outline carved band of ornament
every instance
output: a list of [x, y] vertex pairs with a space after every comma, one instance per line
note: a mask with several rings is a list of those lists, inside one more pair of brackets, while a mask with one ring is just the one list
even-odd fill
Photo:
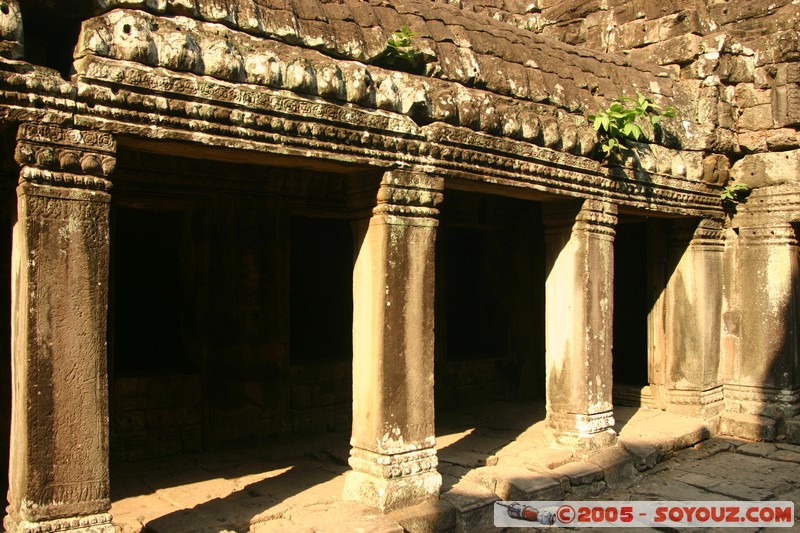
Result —
[[617, 209], [616, 205], [592, 200], [587, 200], [575, 219], [574, 231], [599, 234], [613, 237], [616, 232], [615, 230], [618, 220], [616, 213]]
[[765, 403], [794, 404], [800, 402], [800, 389], [795, 388], [789, 389], [781, 389], [733, 384], [726, 384], [724, 387], [724, 394], [726, 399], [737, 401], [748, 401]]
[[401, 454], [389, 455], [379, 454], [358, 448], [352, 448], [349, 463], [354, 470], [366, 473], [379, 478], [389, 479], [435, 471], [438, 463], [435, 449], [418, 450]]
[[81, 174], [76, 174], [68, 172], [54, 171], [26, 166], [21, 171], [19, 180], [20, 184], [24, 182], [61, 187], [67, 187], [84, 189], [107, 190], [111, 188], [111, 182], [103, 178]]
[[35, 192], [26, 191], [25, 202], [28, 214], [40, 220], [68, 220], [73, 221], [77, 220], [86, 221], [92, 225], [96, 234], [99, 228], [106, 227], [109, 217], [109, 209], [108, 194], [103, 198], [98, 198], [99, 194], [93, 194], [88, 198], [76, 201], [70, 199], [56, 198], [46, 195], [40, 195]]
[[107, 513], [71, 518], [64, 518], [39, 522], [34, 522], [22, 521], [16, 524], [15, 532], [22, 533], [51, 533], [77, 531], [81, 533], [111, 533], [115, 531], [115, 527], [112, 523], [112, 519], [111, 515]]
[[794, 228], [791, 224], [777, 224], [768, 226], [742, 226], [739, 230], [740, 241], [743, 246], [774, 246], [779, 245], [798, 246], [798, 238]]
[[116, 151], [116, 142], [112, 134], [104, 132], [87, 131], [63, 128], [50, 124], [24, 123], [18, 128], [17, 141], [28, 141], [32, 143], [54, 146], [61, 146], [86, 151], [102, 152], [113, 155]]
[[549, 149], [528, 143], [483, 134], [466, 129], [439, 123], [428, 125], [423, 130], [427, 138], [432, 141], [443, 145], [460, 146], [472, 146], [481, 148], [484, 154], [488, 151], [507, 154], [512, 153], [534, 160], [538, 160], [555, 165], [580, 169], [584, 171], [600, 173], [600, 164], [596, 161], [591, 159]]
[[577, 414], [550, 412], [547, 416], [547, 425], [554, 430], [569, 433], [596, 433], [604, 431], [614, 425], [613, 411], [606, 411], [601, 413], [587, 414]]
[[390, 171], [385, 174], [377, 195], [377, 206], [373, 209], [373, 214], [391, 214], [400, 216], [436, 218], [439, 214], [437, 207], [443, 200], [443, 179], [429, 176], [423, 173], [403, 171]]
[[[97, 102], [90, 112], [99, 115], [113, 114], [117, 119], [146, 124], [153, 123], [152, 113], [158, 112], [160, 122], [166, 129], [191, 130], [192, 135], [205, 134], [258, 140], [287, 147], [294, 146], [311, 147], [328, 152], [366, 156], [365, 150], [381, 151], [368, 157], [412, 161], [418, 156], [424, 157], [442, 173], [450, 169], [481, 177], [496, 176], [527, 185], [540, 185], [555, 192], [565, 191], [593, 195], [605, 191], [621, 202], [643, 204], [647, 207], [673, 205], [684, 209], [689, 206], [711, 210], [718, 209], [718, 197], [703, 190], [700, 184], [671, 176], [650, 175], [650, 185], [627, 191], [628, 185], [597, 170], [595, 161], [517, 141], [496, 138], [447, 125], [433, 124], [422, 131], [433, 143], [416, 136], [406, 137], [384, 134], [410, 131], [407, 123], [400, 119], [324, 103], [303, 101], [300, 97], [288, 97], [263, 90], [236, 97], [245, 90], [217, 82], [204, 82], [202, 94], [208, 97], [207, 103], [195, 101], [198, 82], [193, 78], [161, 75], [155, 71], [138, 72], [136, 65], [92, 57], [85, 81], [103, 86], [112, 83], [110, 70], [118, 71], [128, 84], [139, 85], [148, 93], [168, 86], [185, 91], [185, 95], [167, 100], [167, 108], [160, 109], [156, 96], [132, 92], [114, 81], [115, 93], [107, 89], [96, 90], [91, 96]], [[455, 140], [474, 144], [476, 150], [464, 145], [448, 144]], [[244, 108], [231, 106], [230, 101], [241, 101]], [[109, 104], [109, 108], [98, 104], [104, 101]], [[675, 180], [681, 183], [677, 190]]]
[[15, 160], [22, 166], [39, 168], [59, 172], [78, 173], [102, 177], [107, 177], [114, 171], [116, 164], [115, 156], [103, 153], [80, 150], [73, 147], [54, 146], [46, 144], [38, 144], [22, 141], [17, 144], [15, 155]]
[[725, 236], [724, 221], [713, 219], [704, 219], [697, 226], [691, 237], [691, 245], [697, 247], [719, 249], [724, 249], [725, 243]]
[[246, 111], [272, 110], [279, 113], [319, 119], [373, 129], [404, 134], [415, 134], [418, 128], [410, 119], [367, 112], [355, 108], [304, 99], [300, 96], [289, 96], [264, 88], [255, 90], [220, 81], [206, 81], [200, 77], [158, 71], [133, 63], [103, 58], [87, 57], [81, 63], [83, 81], [93, 84], [112, 86], [116, 89], [137, 88], [146, 94], [129, 90], [114, 96], [114, 103], [132, 109], [150, 107], [149, 111], [167, 111], [159, 108], [158, 98], [151, 93], [167, 93], [169, 111], [202, 119], [219, 119], [222, 113], [234, 119], [239, 116], [246, 121]]
[[691, 391], [668, 389], [669, 402], [678, 405], [707, 405], [720, 402], [724, 400], [723, 387], [720, 385], [707, 390], [701, 391]]

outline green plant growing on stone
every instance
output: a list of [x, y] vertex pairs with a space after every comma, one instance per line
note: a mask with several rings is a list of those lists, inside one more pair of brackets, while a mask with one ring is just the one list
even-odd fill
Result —
[[676, 117], [676, 111], [670, 107], [661, 108], [654, 103], [652, 99], [637, 92], [636, 98], [622, 97], [611, 103], [607, 109], [601, 109], [596, 114], [588, 116], [588, 120], [592, 123], [598, 137], [604, 158], [620, 157], [622, 152], [630, 149], [629, 142], [648, 138], [648, 134], [653, 131], [662, 118]]
[[415, 67], [418, 63], [420, 54], [414, 47], [413, 39], [414, 35], [406, 25], [403, 25], [401, 29], [394, 32], [386, 42], [386, 48], [384, 52], [386, 63], [392, 66], [402, 66]]
[[730, 213], [736, 213], [736, 206], [745, 202], [751, 191], [750, 188], [742, 184], [729, 184], [724, 187], [720, 194], [720, 197], [723, 204], [723, 208]]

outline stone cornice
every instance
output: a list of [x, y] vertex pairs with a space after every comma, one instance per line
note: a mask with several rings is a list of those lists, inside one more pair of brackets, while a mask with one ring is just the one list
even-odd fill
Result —
[[80, 103], [76, 122], [87, 128], [100, 128], [146, 137], [151, 136], [222, 146], [342, 161], [371, 166], [423, 166], [429, 171], [442, 176], [527, 188], [546, 193], [583, 197], [601, 198], [643, 209], [659, 209], [681, 214], [721, 216], [718, 194], [701, 182], [660, 172], [629, 168], [606, 169], [591, 159], [519, 141], [490, 135], [441, 123], [419, 127], [406, 116], [379, 110], [369, 110], [245, 84], [237, 84], [104, 58], [88, 57], [79, 62], [79, 98], [92, 105]]
[[656, 210], [685, 215], [722, 217], [717, 193], [696, 178], [674, 175], [652, 165], [650, 173], [639, 168], [604, 168], [591, 159], [522, 141], [500, 137], [442, 123], [419, 127], [409, 117], [387, 111], [363, 108], [261, 87], [143, 66], [139, 64], [89, 56], [78, 62], [77, 86], [59, 79], [53, 72], [17, 62], [0, 60], [0, 120], [13, 123], [34, 121], [69, 123], [82, 130], [98, 130], [145, 139], [164, 139], [258, 152], [328, 160], [381, 168], [421, 168], [440, 177], [509, 186], [554, 195], [605, 200], [645, 210]]

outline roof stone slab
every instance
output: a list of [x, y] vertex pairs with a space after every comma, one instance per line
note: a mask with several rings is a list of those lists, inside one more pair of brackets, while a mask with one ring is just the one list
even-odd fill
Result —
[[220, 23], [238, 31], [316, 50], [330, 56], [373, 64], [386, 49], [386, 43], [393, 32], [406, 25], [415, 33], [414, 46], [427, 57], [426, 75], [520, 99], [554, 105], [570, 112], [594, 110], [597, 103], [639, 90], [673, 98], [673, 82], [668, 77], [668, 71], [658, 67], [630, 62], [626, 58], [572, 47], [479, 13], [468, 11], [446, 3], [416, 0], [390, 2], [383, 0], [341, 0], [330, 2], [315, 0], [222, 0], [199, 2], [192, 0], [99, 0], [106, 9], [118, 7], [141, 7], [157, 14], [182, 15], [201, 21]]

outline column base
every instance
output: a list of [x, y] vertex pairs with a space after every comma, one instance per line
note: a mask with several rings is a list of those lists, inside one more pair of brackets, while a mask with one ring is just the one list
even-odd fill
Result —
[[718, 418], [724, 412], [725, 408], [723, 389], [721, 385], [708, 390], [700, 391], [682, 390], [670, 389], [667, 393], [667, 411], [680, 415], [701, 418], [707, 421]]
[[346, 475], [343, 493], [343, 499], [347, 501], [355, 501], [379, 509], [384, 513], [407, 507], [433, 499], [438, 499], [442, 481], [441, 475], [435, 471], [389, 479], [376, 477], [362, 472], [352, 471]]
[[800, 390], [795, 388], [787, 389], [781, 389], [735, 384], [725, 384], [724, 391], [725, 412], [764, 416], [778, 420], [790, 419], [800, 413]]
[[579, 452], [590, 452], [612, 447], [616, 445], [618, 441], [617, 433], [610, 428], [598, 433], [584, 433], [560, 431], [552, 429], [547, 429], [545, 435], [547, 442], [556, 446], [569, 448]]
[[25, 520], [16, 520], [9, 515], [4, 518], [3, 525], [7, 533], [116, 533], [116, 529], [112, 522], [112, 518], [110, 514], [106, 513], [69, 518], [64, 518], [35, 522], [29, 522]]
[[580, 414], [550, 413], [547, 417], [546, 439], [552, 444], [569, 448], [579, 451], [591, 451], [611, 447], [617, 444], [617, 434], [612, 428], [615, 422], [611, 411], [594, 414]]

